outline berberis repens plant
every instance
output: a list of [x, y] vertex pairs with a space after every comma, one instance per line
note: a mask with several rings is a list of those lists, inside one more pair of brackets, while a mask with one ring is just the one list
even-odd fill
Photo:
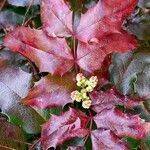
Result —
[[[135, 11], [138, 1], [136, 0], [100, 0], [87, 9], [83, 8], [78, 12], [72, 8], [70, 1], [60, 0], [41, 0], [41, 12], [42, 28], [38, 29], [34, 29], [30, 27], [21, 26], [16, 28], [5, 36], [4, 41], [4, 45], [12, 51], [8, 58], [4, 52], [0, 58], [0, 85], [1, 89], [0, 102], [0, 106], [3, 113], [20, 121], [19, 125], [18, 134], [21, 138], [21, 127], [26, 132], [31, 134], [36, 133], [35, 126], [40, 129], [41, 124], [41, 136], [28, 148], [33, 149], [38, 148], [44, 150], [51, 148], [57, 149], [78, 150], [90, 149], [95, 150], [125, 150], [132, 149], [129, 141], [138, 142], [138, 148], [144, 149], [145, 140], [150, 129], [150, 124], [140, 116], [141, 112], [136, 113], [135, 108], [139, 107], [142, 108], [148, 92], [144, 95], [140, 95], [136, 86], [138, 83], [139, 75], [134, 82], [135, 72], [129, 80], [127, 73], [129, 63], [134, 61], [133, 52], [129, 53], [124, 53], [132, 51], [138, 47], [138, 42], [135, 36], [128, 33], [125, 27], [126, 18], [130, 16]], [[34, 81], [32, 77], [35, 75], [33, 69], [31, 74], [24, 71], [18, 66], [14, 65], [15, 62], [12, 57], [13, 52], [17, 52], [24, 56], [29, 62], [39, 70], [41, 78], [33, 84], [30, 83]], [[8, 129], [12, 128], [12, 139], [16, 137], [15, 131], [17, 127], [9, 123], [6, 127], [6, 121], [3, 117], [0, 121], [3, 126], [3, 135], [7, 136]], [[42, 111], [48, 113], [51, 109], [56, 110], [59, 108], [60, 113], [56, 115], [50, 115], [44, 119]], [[135, 68], [134, 66], [129, 72], [134, 72]], [[114, 56], [119, 54], [118, 58], [116, 61]], [[131, 88], [136, 91], [133, 95]], [[68, 141], [72, 141], [72, 144], [68, 144]], [[116, 54], [111, 57], [114, 51]], [[40, 121], [37, 115], [41, 116]], [[20, 150], [25, 149], [22, 146]], [[113, 81], [111, 84], [109, 79]], [[37, 113], [33, 115], [33, 111]]]

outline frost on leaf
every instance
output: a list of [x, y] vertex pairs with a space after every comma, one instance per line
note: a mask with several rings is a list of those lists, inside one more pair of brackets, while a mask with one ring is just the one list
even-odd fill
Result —
[[55, 147], [58, 145], [63, 144], [64, 141], [77, 137], [81, 137], [81, 138], [86, 136], [89, 132], [86, 128], [88, 121], [88, 117], [82, 112], [76, 110], [72, 108], [70, 108], [69, 111], [65, 112], [62, 114], [58, 116], [52, 116], [49, 120], [49, 121], [44, 124], [42, 128], [41, 144], [43, 148], [43, 149], [47, 149], [51, 147], [57, 148]]

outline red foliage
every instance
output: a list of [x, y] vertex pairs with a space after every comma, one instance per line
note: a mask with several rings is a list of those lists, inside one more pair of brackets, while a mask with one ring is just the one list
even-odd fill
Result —
[[119, 138], [113, 133], [109, 130], [104, 130], [98, 129], [100, 130], [96, 130], [92, 131], [91, 136], [92, 142], [92, 146], [93, 150], [100, 150], [98, 149], [106, 150], [110, 149], [111, 150], [128, 150], [130, 149], [126, 146], [128, 145], [119, 139], [121, 138]]
[[[79, 69], [89, 73], [86, 74], [99, 72], [99, 77], [108, 78], [108, 67], [111, 61], [107, 62], [107, 65], [103, 72], [105, 65], [104, 59], [112, 52], [125, 52], [136, 48], [137, 44], [135, 37], [127, 33], [122, 27], [124, 20], [134, 9], [137, 4], [137, 0], [130, 0], [126, 1], [118, 0], [99, 0], [95, 6], [89, 9], [86, 13], [81, 15], [80, 23], [76, 30], [73, 27], [72, 12], [67, 4], [64, 0], [42, 0], [41, 11], [41, 18], [43, 23], [42, 30], [37, 30], [24, 27], [20, 27], [7, 34], [4, 41], [5, 45], [9, 47], [13, 51], [20, 53], [35, 63], [41, 72], [48, 72], [52, 74], [44, 78], [37, 82], [28, 95], [23, 102], [28, 105], [42, 108], [63, 107], [67, 104], [72, 102], [70, 96], [71, 92], [75, 90], [74, 74], [70, 71], [72, 67], [77, 72]], [[104, 92], [100, 91], [95, 91], [90, 94], [92, 105], [88, 112], [90, 111], [90, 116], [73, 108], [57, 116], [52, 116], [42, 127], [41, 145], [44, 150], [52, 147], [56, 148], [57, 146], [62, 144], [67, 140], [78, 137], [87, 139], [88, 136], [91, 136], [93, 150], [109, 150], [127, 150], [129, 149], [122, 137], [126, 137], [128, 136], [137, 139], [141, 139], [145, 138], [146, 134], [149, 130], [149, 124], [144, 124], [137, 115], [134, 116], [128, 115], [121, 111], [113, 108], [118, 104], [130, 108], [138, 104], [143, 100], [135, 99], [119, 94], [113, 89]], [[78, 40], [77, 50], [75, 42], [73, 51], [67, 44], [65, 37], [71, 37], [74, 41]], [[98, 129], [93, 130], [92, 125], [93, 120], [96, 124]], [[83, 147], [71, 147], [67, 149], [83, 149], [84, 145], [83, 143]], [[94, 117], [91, 110], [95, 110], [96, 114]], [[87, 127], [88, 122], [91, 122], [90, 127]], [[54, 74], [60, 75], [62, 76], [54, 76]], [[73, 104], [71, 107], [75, 107]]]
[[94, 92], [90, 94], [90, 95], [92, 102], [92, 109], [96, 112], [98, 113], [104, 110], [105, 109], [109, 109], [116, 105], [122, 105], [127, 107], [128, 108], [133, 108], [133, 107], [138, 105], [139, 103], [143, 101], [143, 99], [139, 99], [133, 98], [129, 96], [126, 96], [122, 95], [115, 90], [114, 89], [110, 89], [110, 90], [104, 92], [102, 91], [97, 92], [97, 91]]
[[73, 64], [73, 59], [70, 48], [68, 46], [64, 38], [53, 38], [49, 37], [41, 30], [37, 30], [24, 27], [19, 27], [14, 31], [8, 34], [7, 35], [5, 39], [5, 44], [12, 50], [20, 53], [35, 63], [41, 72], [49, 72], [53, 74], [59, 74], [61, 75], [70, 70]]
[[71, 108], [70, 107], [69, 111], [68, 111], [64, 113], [59, 116], [52, 116], [49, 120], [49, 121], [44, 124], [42, 130], [42, 136], [41, 138], [42, 142], [42, 147], [45, 149], [47, 149], [51, 147], [55, 147], [59, 144], [62, 144], [65, 140], [77, 137], [84, 137], [89, 133], [88, 129], [86, 129], [87, 124], [89, 119], [88, 118], [85, 114], [81, 112]]
[[60, 107], [64, 107], [67, 103], [71, 103], [72, 101], [70, 96], [71, 92], [75, 89], [75, 84], [74, 79], [75, 77], [71, 74], [67, 73], [69, 74], [65, 74], [63, 77], [55, 76], [51, 76], [45, 77], [36, 83], [34, 87], [33, 87], [28, 95], [28, 96], [23, 99], [23, 103], [27, 105], [36, 106], [42, 108]]
[[[126, 16], [130, 14], [138, 2], [135, 0], [125, 1], [123, 2], [119, 0], [113, 2], [113, 5], [109, 5], [110, 1], [108, 0], [104, 2], [100, 0], [94, 7], [89, 9], [86, 13], [81, 16], [80, 24], [75, 32], [72, 28], [72, 13], [69, 9], [67, 4], [62, 0], [43, 0], [42, 3], [41, 16], [43, 24], [43, 30], [32, 30], [28, 28], [23, 27], [15, 30], [7, 35], [4, 42], [6, 46], [10, 48], [14, 51], [21, 53], [35, 63], [41, 71], [45, 72], [46, 71], [48, 72], [62, 75], [69, 70], [73, 65], [73, 59], [70, 48], [67, 45], [64, 38], [58, 38], [61, 37], [71, 36], [79, 40], [79, 45], [77, 51], [77, 58], [74, 59], [74, 63], [76, 63], [83, 69], [89, 72], [92, 72], [100, 69], [102, 63], [106, 55], [114, 51], [119, 52], [123, 52], [128, 51], [133, 49], [138, 45], [134, 37], [126, 33], [122, 28], [122, 24]], [[89, 22], [89, 18], [91, 19]]]
[[102, 128], [107, 129], [113, 131], [116, 135], [121, 137], [126, 136], [133, 137], [131, 138], [141, 139], [145, 137], [146, 131], [144, 125], [141, 120], [139, 116], [128, 116], [121, 111], [119, 110], [115, 110], [111, 109], [109, 110], [104, 110], [104, 111], [100, 113], [95, 116], [94, 117], [94, 121], [95, 121], [98, 128]]

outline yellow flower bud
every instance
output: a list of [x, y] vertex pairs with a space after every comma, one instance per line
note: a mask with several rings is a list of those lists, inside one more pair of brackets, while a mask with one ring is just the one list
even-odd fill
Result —
[[98, 79], [97, 76], [93, 76], [89, 79], [89, 83], [90, 83], [92, 87], [96, 87], [97, 83], [98, 83]]
[[82, 107], [86, 109], [89, 109], [91, 105], [92, 101], [90, 100], [86, 100], [82, 102]]
[[82, 73], [78, 73], [76, 77], [76, 80], [79, 81], [85, 78]]
[[82, 100], [89, 99], [89, 97], [87, 95], [87, 90], [85, 89], [83, 89], [81, 90]]
[[91, 86], [89, 86], [86, 88], [87, 92], [92, 92], [94, 88]]
[[87, 92], [92, 92], [96, 86], [98, 82], [98, 80], [97, 76], [93, 76], [87, 81], [87, 85], [88, 85], [86, 88]]
[[71, 94], [71, 99], [74, 101], [81, 102], [82, 98], [82, 94], [81, 93], [77, 91], [73, 91]]
[[78, 73], [80, 74], [77, 74], [76, 78], [77, 82], [77, 86], [82, 87], [83, 88], [87, 86], [86, 83], [87, 79], [84, 77], [82, 73]]
[[91, 106], [92, 100], [91, 102], [89, 95], [88, 97], [88, 93], [93, 91], [96, 86], [98, 82], [98, 80], [97, 76], [92, 76], [88, 81], [88, 79], [84, 77], [82, 73], [78, 73], [80, 74], [77, 74], [76, 78], [77, 82], [77, 87], [78, 85], [81, 89], [81, 91], [80, 92], [76, 90], [75, 92], [74, 90], [71, 94], [71, 97], [73, 101], [81, 102], [82, 100], [82, 107], [86, 109], [87, 109]]

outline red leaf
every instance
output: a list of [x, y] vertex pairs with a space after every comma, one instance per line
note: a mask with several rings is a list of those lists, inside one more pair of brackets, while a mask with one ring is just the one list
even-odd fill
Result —
[[54, 37], [59, 36], [57, 37], [69, 36], [71, 34], [72, 30], [72, 12], [64, 1], [65, 0], [42, 0], [41, 12], [41, 16], [43, 24], [43, 30], [46, 31], [47, 35]]
[[61, 144], [65, 141], [76, 137], [85, 137], [88, 133], [89, 132], [86, 128], [88, 122], [88, 118], [84, 113], [71, 108], [66, 112], [58, 116], [52, 116], [47, 123], [44, 124], [42, 130], [42, 136], [41, 138], [42, 142], [41, 142], [43, 149], [47, 149], [51, 147], [57, 148], [55, 147], [59, 144]]
[[60, 107], [62, 107], [68, 103], [71, 103], [72, 101], [71, 96], [70, 98], [71, 93], [75, 88], [74, 76], [71, 74], [65, 74], [65, 75], [61, 77], [55, 76], [50, 76], [42, 78], [41, 80], [37, 82], [33, 88], [31, 90], [29, 94], [26, 98], [23, 99], [23, 103], [27, 105], [36, 106], [42, 108]]
[[103, 61], [107, 54], [109, 54], [113, 52], [125, 52], [134, 49], [137, 45], [137, 43], [133, 36], [126, 34], [128, 33], [122, 32], [124, 33], [116, 34], [110, 34], [104, 37], [96, 44], [96, 43], [91, 45], [85, 43], [79, 42], [77, 53], [77, 62], [80, 67], [85, 70], [89, 72], [93, 72], [100, 69]]
[[71, 146], [72, 147], [68, 147], [67, 150], [85, 150], [84, 147], [79, 146], [75, 147]]
[[[116, 0], [113, 4], [109, 0], [103, 1], [99, 0], [99, 2], [92, 8], [91, 8], [81, 17], [80, 24], [77, 28], [76, 32], [72, 32], [72, 14], [64, 0], [43, 0], [42, 3], [41, 16], [43, 23], [43, 30], [35, 30], [24, 28], [24, 27], [16, 29], [15, 31], [7, 35], [4, 42], [6, 46], [7, 46], [14, 51], [21, 53], [35, 63], [40, 70], [40, 71], [54, 73], [62, 75], [71, 69], [74, 63], [70, 48], [67, 45], [65, 39], [53, 38], [56, 37], [62, 37], [70, 35], [75, 36], [79, 41], [79, 45], [77, 51], [77, 58], [76, 63], [84, 70], [89, 72], [93, 72], [100, 69], [103, 61], [106, 55], [112, 52], [123, 52], [134, 49], [137, 45], [137, 43], [133, 36], [127, 34], [122, 28], [122, 24], [126, 16], [130, 14], [137, 4], [137, 0], [131, 0], [122, 2], [121, 0]], [[90, 45], [87, 43], [94, 43], [96, 44]], [[45, 32], [42, 31], [47, 31], [45, 36]]]
[[41, 72], [48, 72], [62, 75], [69, 70], [73, 65], [73, 59], [70, 48], [67, 45], [65, 39], [51, 38], [46, 36], [42, 30], [36, 30], [24, 27], [20, 27], [15, 30], [7, 35], [4, 41], [5, 45], [6, 46], [7, 46], [14, 51], [20, 53], [35, 63]]
[[129, 149], [126, 144], [126, 143], [122, 141], [113, 133], [109, 130], [95, 130], [91, 132], [92, 145], [92, 149], [95, 150], [101, 150], [99, 149], [104, 150], [129, 150]]
[[101, 39], [108, 35], [109, 34], [113, 34], [120, 33], [122, 23], [123, 23], [124, 18], [132, 12], [136, 6], [138, 1], [136, 0], [130, 0], [126, 1], [118, 0], [113, 1], [109, 0], [99, 0], [99, 1], [94, 7], [89, 9], [86, 13], [81, 16], [80, 24], [78, 28], [77, 27], [76, 37], [80, 40], [87, 43], [91, 41], [92, 41], [93, 38]]
[[18, 127], [8, 122], [7, 121], [7, 120], [1, 117], [0, 118], [0, 148], [1, 150], [16, 149], [26, 149], [25, 138], [25, 137], [21, 129], [21, 128]]
[[106, 92], [100, 91], [98, 92], [96, 91], [90, 94], [90, 97], [92, 101], [92, 107], [91, 107], [94, 111], [98, 113], [104, 110], [105, 109], [110, 109], [115, 107], [115, 105], [123, 105], [127, 107], [127, 108], [131, 108], [140, 104], [141, 101], [142, 103], [142, 99], [139, 99], [133, 98], [129, 96], [125, 96], [120, 94], [115, 91], [116, 90], [110, 89], [112, 90], [104, 91]]
[[144, 124], [141, 120], [139, 116], [135, 115], [136, 116], [128, 116], [121, 111], [120, 110], [116, 110], [110, 109], [112, 110], [104, 110], [104, 111], [100, 113], [95, 116], [94, 115], [94, 120], [98, 128], [102, 128], [110, 130], [114, 132], [117, 136], [121, 137], [128, 136], [137, 139], [141, 139], [145, 138], [146, 134], [146, 130]]

